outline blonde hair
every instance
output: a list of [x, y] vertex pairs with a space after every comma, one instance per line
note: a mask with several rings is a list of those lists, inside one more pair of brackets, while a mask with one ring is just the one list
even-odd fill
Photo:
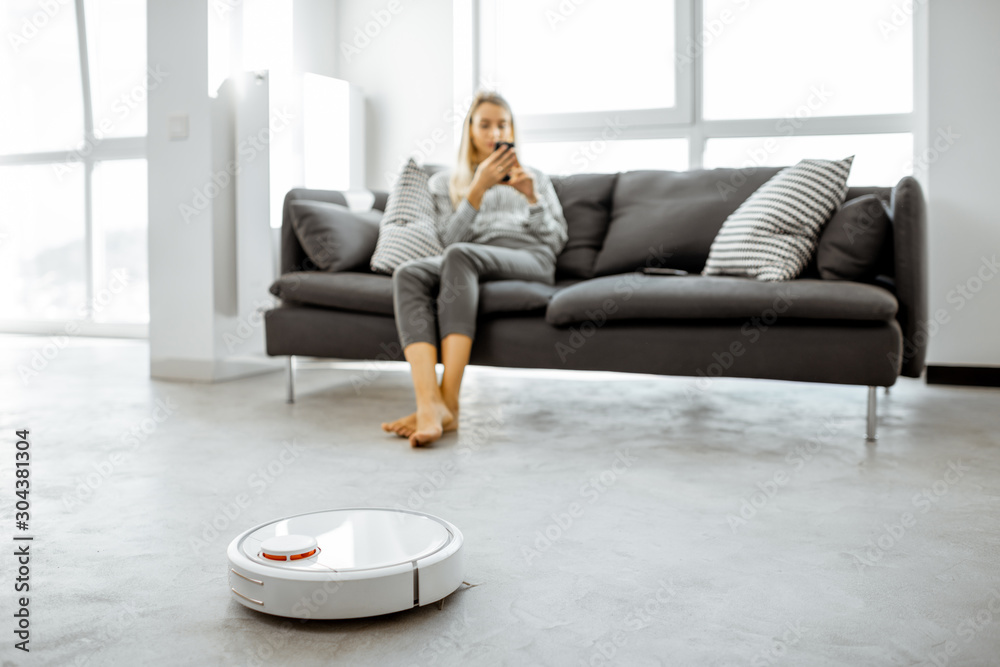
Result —
[[449, 194], [453, 209], [456, 209], [469, 192], [474, 174], [479, 162], [473, 162], [473, 154], [474, 148], [471, 136], [473, 116], [477, 108], [484, 103], [492, 103], [505, 109], [510, 118], [511, 140], [516, 143], [516, 136], [514, 118], [509, 104], [500, 94], [494, 91], [480, 91], [475, 94], [465, 118], [457, 158], [457, 163], [449, 182]]

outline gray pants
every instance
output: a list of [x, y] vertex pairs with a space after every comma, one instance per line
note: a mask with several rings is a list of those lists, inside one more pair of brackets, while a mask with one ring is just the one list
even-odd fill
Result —
[[458, 333], [474, 338], [478, 308], [480, 281], [512, 279], [542, 282], [550, 285], [554, 284], [555, 264], [551, 249], [542, 244], [529, 245], [514, 239], [499, 238], [486, 243], [455, 243], [446, 247], [442, 255], [407, 261], [396, 268], [392, 276], [395, 319], [400, 342], [403, 348], [415, 342], [427, 342], [434, 345], [449, 334]]

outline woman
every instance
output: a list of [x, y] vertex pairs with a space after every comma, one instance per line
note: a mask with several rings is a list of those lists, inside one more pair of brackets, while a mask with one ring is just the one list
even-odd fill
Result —
[[[481, 92], [476, 95], [465, 118], [456, 168], [435, 173], [428, 183], [437, 208], [439, 233], [445, 249], [442, 255], [405, 262], [394, 270], [392, 279], [396, 325], [406, 360], [410, 363], [417, 404], [416, 413], [383, 424], [383, 429], [409, 439], [411, 446], [426, 445], [440, 438], [444, 432], [458, 429], [460, 383], [469, 358], [475, 331], [480, 281], [514, 279], [554, 284], [555, 260], [567, 241], [567, 226], [559, 200], [549, 178], [537, 169], [521, 165], [514, 150], [506, 146], [494, 151], [496, 142], [516, 142], [511, 106], [497, 93]], [[438, 386], [435, 368], [439, 338], [444, 369], [442, 380]]]

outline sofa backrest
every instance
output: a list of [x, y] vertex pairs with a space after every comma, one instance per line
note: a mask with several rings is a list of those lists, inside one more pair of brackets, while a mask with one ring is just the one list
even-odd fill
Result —
[[[755, 169], [719, 169], [682, 172], [647, 170], [616, 173], [550, 176], [567, 218], [569, 240], [557, 260], [557, 279], [582, 278], [640, 270], [643, 266], [662, 266], [700, 272], [706, 261], [711, 243], [726, 218], [754, 191], [782, 168], [763, 167]], [[899, 304], [898, 320], [904, 336], [904, 348], [899, 360], [902, 375], [918, 377], [925, 364], [927, 303], [926, 206], [920, 184], [911, 177], [906, 177], [893, 187], [849, 187], [845, 201], [872, 193], [887, 203], [893, 228], [880, 259], [878, 283], [894, 292]], [[310, 199], [347, 205], [343, 195], [338, 192], [296, 189], [286, 195], [282, 237], [282, 272], [301, 270], [309, 265], [290, 224], [290, 200]], [[373, 208], [384, 211], [389, 192], [376, 190]], [[819, 277], [813, 260], [800, 277]], [[447, 167], [439, 164], [427, 164], [423, 167], [430, 175]]]

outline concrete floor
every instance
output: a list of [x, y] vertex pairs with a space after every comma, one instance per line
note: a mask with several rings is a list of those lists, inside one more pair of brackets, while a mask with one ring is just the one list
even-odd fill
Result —
[[[13, 533], [13, 430], [31, 429], [31, 654], [12, 649], [14, 558], [3, 555], [3, 665], [796, 665], [1000, 665], [1000, 391], [932, 386], [907, 379], [879, 398], [879, 442], [874, 448], [863, 443], [865, 388], [721, 379], [701, 388], [687, 378], [469, 368], [463, 388], [460, 432], [418, 451], [379, 429], [379, 422], [413, 411], [413, 393], [405, 365], [357, 363], [299, 372], [297, 404], [286, 405], [282, 373], [211, 385], [150, 381], [147, 343], [80, 338], [57, 350], [48, 338], [2, 335], [3, 534]], [[300, 623], [252, 612], [230, 599], [224, 548], [243, 529], [280, 516], [333, 507], [397, 505], [428, 511], [456, 523], [466, 536], [468, 586], [436, 605], [373, 619]], [[37, 350], [40, 371], [21, 379]]]

